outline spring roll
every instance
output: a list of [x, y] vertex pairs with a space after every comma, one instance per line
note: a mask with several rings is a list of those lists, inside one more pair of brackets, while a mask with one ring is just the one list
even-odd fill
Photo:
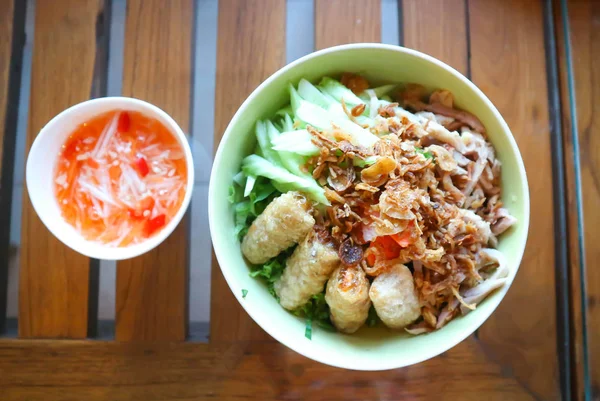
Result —
[[253, 264], [261, 264], [276, 256], [281, 252], [305, 238], [316, 222], [310, 213], [310, 205], [307, 199], [299, 193], [292, 191], [284, 194], [273, 200], [257, 218], [252, 224], [242, 242], [242, 251], [245, 257]]
[[421, 311], [411, 272], [405, 265], [397, 264], [390, 270], [377, 276], [372, 282], [369, 293], [370, 298], [379, 317], [386, 326], [393, 329], [400, 329], [405, 327], [416, 320], [420, 316]]
[[275, 282], [274, 288], [282, 306], [289, 310], [294, 310], [306, 304], [312, 296], [323, 291], [324, 286], [332, 271], [339, 265], [340, 261], [337, 251], [331, 244], [323, 243], [316, 232], [313, 229], [298, 246], [289, 258], [283, 273], [279, 280]]
[[357, 266], [340, 266], [332, 273], [327, 285], [325, 299], [330, 308], [330, 318], [335, 327], [340, 331], [346, 333], [353, 333], [359, 329], [366, 321], [371, 303], [369, 296], [369, 282], [363, 270]]

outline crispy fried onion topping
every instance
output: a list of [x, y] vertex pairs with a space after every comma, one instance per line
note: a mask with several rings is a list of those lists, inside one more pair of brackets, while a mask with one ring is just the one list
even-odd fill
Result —
[[[307, 168], [323, 187], [331, 206], [317, 211], [317, 222], [337, 248], [342, 264], [346, 266], [360, 266], [368, 276], [374, 277], [401, 263], [411, 267], [415, 286], [421, 307], [421, 318], [405, 330], [416, 335], [441, 328], [456, 316], [471, 311], [489, 294], [505, 282], [508, 270], [501, 254], [493, 249], [497, 243], [497, 237], [517, 222], [501, 201], [501, 165], [480, 121], [470, 113], [455, 108], [454, 96], [447, 90], [435, 91], [429, 95], [420, 85], [406, 85], [397, 103], [389, 103], [377, 109], [376, 124], [369, 129], [381, 138], [369, 149], [353, 145], [349, 134], [337, 127], [322, 131], [306, 126], [320, 150], [318, 155], [307, 160]], [[368, 88], [368, 82], [355, 74], [344, 74], [342, 82], [358, 95]], [[342, 106], [349, 120], [356, 123], [365, 111], [365, 103], [349, 109], [343, 101]], [[366, 163], [367, 158], [375, 158], [374, 162]], [[412, 115], [406, 109], [420, 113]]]

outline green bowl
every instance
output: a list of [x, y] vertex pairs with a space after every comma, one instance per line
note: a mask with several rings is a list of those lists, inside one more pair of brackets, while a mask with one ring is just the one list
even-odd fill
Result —
[[[209, 222], [214, 249], [222, 272], [233, 293], [243, 307], [259, 326], [281, 343], [309, 358], [329, 365], [356, 370], [382, 370], [403, 367], [429, 359], [450, 349], [475, 331], [493, 312], [505, 295], [515, 277], [525, 248], [529, 222], [529, 195], [525, 169], [516, 143], [506, 123], [489, 99], [470, 81], [454, 69], [434, 58], [407, 48], [377, 44], [352, 44], [329, 48], [308, 55], [282, 68], [255, 89], [238, 110], [226, 130], [218, 148], [212, 169], [209, 192]], [[305, 321], [284, 310], [270, 294], [263, 283], [249, 276], [249, 267], [242, 255], [239, 242], [234, 234], [233, 210], [227, 199], [232, 177], [239, 171], [242, 159], [251, 152], [255, 143], [253, 132], [256, 120], [269, 118], [290, 100], [286, 87], [290, 81], [296, 85], [302, 77], [314, 82], [323, 76], [336, 75], [343, 72], [354, 72], [365, 76], [372, 84], [389, 83], [419, 83], [430, 89], [445, 88], [453, 93], [457, 106], [478, 116], [485, 126], [503, 167], [502, 174], [503, 202], [519, 222], [500, 238], [499, 248], [506, 256], [510, 270], [508, 282], [479, 305], [476, 310], [463, 317], [456, 318], [440, 330], [424, 335], [414, 336], [384, 328], [362, 328], [352, 336], [313, 328], [312, 340], [305, 338]], [[246, 297], [242, 299], [242, 289], [248, 290]]]

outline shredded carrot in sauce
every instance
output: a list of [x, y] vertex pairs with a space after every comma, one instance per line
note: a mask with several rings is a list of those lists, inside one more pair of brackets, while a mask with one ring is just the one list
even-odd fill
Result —
[[63, 145], [55, 171], [55, 193], [63, 217], [87, 239], [109, 245], [122, 247], [142, 242], [157, 233], [169, 223], [181, 206], [186, 192], [187, 167], [183, 150], [175, 136], [161, 123], [138, 112], [118, 110], [102, 114], [79, 126], [69, 137]]

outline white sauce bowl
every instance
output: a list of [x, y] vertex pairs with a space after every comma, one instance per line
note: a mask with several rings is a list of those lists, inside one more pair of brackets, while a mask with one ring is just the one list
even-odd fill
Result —
[[[120, 260], [132, 258], [148, 252], [164, 241], [173, 231], [184, 215], [190, 203], [194, 181], [194, 171], [192, 155], [186, 136], [177, 123], [166, 113], [158, 107], [138, 99], [123, 97], [105, 97], [82, 102], [63, 111], [45, 125], [37, 136], [29, 152], [26, 165], [26, 181], [27, 191], [34, 209], [44, 224], [56, 238], [72, 249], [88, 257], [109, 260]], [[55, 170], [62, 146], [71, 134], [82, 124], [99, 115], [115, 110], [123, 110], [136, 111], [161, 122], [177, 139], [184, 152], [187, 166], [187, 183], [185, 196], [182, 205], [172, 220], [156, 234], [141, 243], [122, 247], [113, 247], [87, 240], [62, 217], [55, 193]]]

